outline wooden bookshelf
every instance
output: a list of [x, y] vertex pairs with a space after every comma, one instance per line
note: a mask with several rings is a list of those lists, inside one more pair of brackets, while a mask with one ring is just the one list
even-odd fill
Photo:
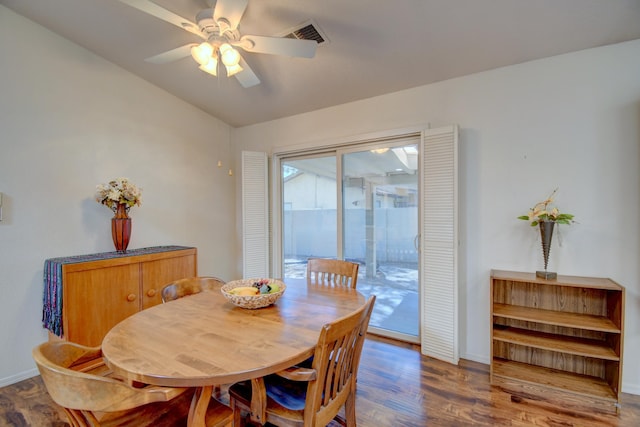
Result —
[[547, 280], [536, 277], [535, 273], [528, 273], [493, 270], [491, 276], [491, 382], [524, 394], [538, 394], [550, 399], [564, 399], [572, 405], [594, 407], [615, 412], [619, 412], [619, 397], [621, 385], [625, 289], [610, 279], [572, 276], [562, 276]]

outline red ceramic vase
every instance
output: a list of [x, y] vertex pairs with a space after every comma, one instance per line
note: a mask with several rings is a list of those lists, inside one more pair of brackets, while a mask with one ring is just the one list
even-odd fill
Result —
[[129, 243], [131, 232], [131, 218], [129, 218], [125, 204], [118, 204], [114, 217], [112, 219], [112, 237], [117, 252], [126, 252]]

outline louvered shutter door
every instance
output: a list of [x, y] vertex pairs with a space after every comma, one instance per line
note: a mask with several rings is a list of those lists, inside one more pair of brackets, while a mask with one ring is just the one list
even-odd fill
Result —
[[456, 125], [440, 128], [426, 130], [423, 135], [422, 160], [422, 195], [421, 274], [421, 351], [425, 355], [456, 364], [459, 358], [458, 331], [458, 299], [457, 244], [458, 240], [457, 189], [457, 137], [458, 133]]
[[268, 161], [266, 153], [242, 151], [242, 214], [243, 236], [243, 278], [250, 278], [269, 277], [269, 231], [268, 224], [269, 220], [268, 201]]

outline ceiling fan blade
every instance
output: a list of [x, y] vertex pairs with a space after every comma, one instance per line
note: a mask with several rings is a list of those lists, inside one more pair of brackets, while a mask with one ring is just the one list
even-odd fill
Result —
[[162, 64], [175, 61], [181, 59], [185, 57], [191, 56], [191, 48], [198, 45], [196, 43], [192, 43], [159, 54], [145, 59], [145, 61], [150, 63], [157, 64]]
[[295, 57], [311, 58], [315, 56], [317, 45], [317, 41], [277, 37], [272, 37], [247, 35], [241, 37], [239, 41], [231, 44], [236, 45], [249, 52], [263, 53], [268, 54], [283, 55]]
[[235, 75], [240, 84], [245, 88], [251, 87], [256, 85], [260, 83], [260, 80], [246, 62], [241, 58], [239, 65], [244, 69]]
[[200, 31], [198, 25], [156, 4], [149, 0], [118, 0], [121, 2], [148, 14], [179, 27], [196, 35], [205, 40], [207, 39], [207, 36]]
[[216, 22], [218, 22], [222, 19], [226, 20], [229, 25], [229, 29], [233, 30], [237, 29], [240, 20], [248, 4], [248, 0], [217, 0], [214, 11], [213, 17]]

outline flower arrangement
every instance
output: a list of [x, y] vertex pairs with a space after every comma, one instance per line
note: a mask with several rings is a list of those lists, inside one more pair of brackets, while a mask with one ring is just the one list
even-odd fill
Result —
[[574, 222], [574, 215], [566, 213], [560, 213], [557, 207], [550, 207], [558, 190], [557, 187], [547, 199], [538, 203], [532, 208], [529, 211], [528, 215], [519, 216], [518, 219], [529, 221], [531, 222], [531, 226], [536, 227], [540, 222], [549, 221], [561, 224], [570, 224]]
[[96, 186], [96, 201], [108, 207], [113, 211], [116, 212], [118, 205], [122, 204], [126, 205], [127, 212], [133, 205], [142, 206], [142, 201], [141, 194], [142, 190], [132, 183], [126, 178], [121, 177], [113, 180], [106, 184], [100, 184]]

